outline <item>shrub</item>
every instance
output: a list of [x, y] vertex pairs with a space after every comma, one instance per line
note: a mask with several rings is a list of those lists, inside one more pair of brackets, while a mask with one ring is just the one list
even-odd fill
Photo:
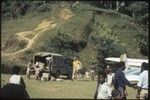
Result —
[[110, 56], [117, 57], [126, 52], [126, 50], [121, 44], [117, 43], [113, 40], [112, 39], [108, 39], [105, 37], [104, 37], [100, 36], [102, 37], [98, 36], [100, 37], [94, 36], [96, 37], [92, 36], [91, 38], [94, 42], [92, 43], [97, 46], [97, 51], [98, 55], [97, 53], [97, 59], [99, 62], [98, 66], [101, 67], [102, 67], [102, 70], [105, 66], [104, 58], [105, 60], [105, 58]]
[[37, 11], [40, 12], [52, 11], [51, 10], [51, 5], [49, 4], [45, 4], [43, 5], [39, 5], [41, 6], [37, 7]]
[[147, 34], [143, 33], [139, 34], [137, 34], [136, 38], [139, 43], [139, 45], [140, 53], [145, 56], [148, 56], [148, 38]]
[[19, 44], [19, 48], [21, 49], [26, 47], [27, 42], [24, 40], [20, 40], [18, 44]]

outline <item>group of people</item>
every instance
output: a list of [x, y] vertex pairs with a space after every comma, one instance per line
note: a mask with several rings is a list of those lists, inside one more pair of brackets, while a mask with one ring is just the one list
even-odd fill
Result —
[[[94, 99], [127, 99], [126, 97], [127, 93], [126, 86], [127, 84], [129, 87], [133, 87], [135, 89], [137, 89], [137, 96], [136, 94], [137, 99], [144, 99], [148, 98], [148, 63], [142, 63], [140, 77], [137, 85], [133, 84], [132, 84], [127, 80], [123, 71], [125, 70], [126, 66], [125, 67], [125, 62], [119, 62], [119, 68], [114, 72], [116, 73], [112, 73], [112, 69], [111, 66], [107, 65], [105, 70], [99, 72], [98, 74], [98, 78], [96, 91], [94, 97]], [[15, 98], [13, 97], [22, 98], [28, 98], [30, 97], [26, 90], [26, 86], [24, 81], [22, 77], [19, 74], [20, 70], [19, 66], [14, 66], [12, 70], [13, 70], [13, 73], [9, 80], [9, 83], [3, 86], [3, 87], [1, 90], [1, 94], [2, 98]], [[80, 65], [81, 67], [81, 62], [75, 60], [74, 64], [78, 66]], [[74, 76], [77, 70], [77, 68], [75, 69], [73, 69], [73, 78], [74, 80]], [[30, 63], [28, 66], [31, 66], [32, 66], [33, 62], [32, 59]], [[29, 74], [28, 72], [27, 77], [30, 78], [30, 73]], [[32, 69], [29, 69], [26, 71], [33, 69], [30, 67]], [[93, 66], [95, 65], [93, 64], [92, 64]], [[93, 69], [94, 71], [94, 66]]]
[[27, 67], [26, 74], [29, 80], [30, 78], [30, 76], [32, 72], [35, 72], [35, 78], [36, 80], [40, 80], [42, 76], [42, 72], [44, 69], [44, 64], [40, 62], [36, 62], [35, 65], [32, 59], [31, 59]]
[[[33, 61], [32, 58], [27, 66], [26, 75], [28, 79], [30, 79], [31, 73], [34, 72], [35, 74], [35, 78], [36, 80], [40, 80], [42, 76], [42, 71], [43, 73], [45, 66], [44, 68], [44, 64], [43, 66], [41, 62], [36, 62], [35, 65]], [[77, 78], [78, 76], [78, 70], [82, 68], [82, 64], [76, 56], [73, 60], [72, 64], [73, 65], [69, 67], [72, 67], [72, 73], [71, 76], [72, 74], [71, 79], [73, 80]]]
[[116, 73], [112, 73], [112, 68], [109, 66], [106, 67], [105, 71], [100, 71], [98, 74], [97, 88], [96, 91], [94, 98], [97, 99], [127, 99], [126, 96], [127, 94], [126, 85], [130, 86], [128, 87], [134, 87], [132, 88], [137, 89], [137, 99], [144, 99], [148, 98], [148, 64], [144, 62], [141, 67], [141, 71], [140, 78], [137, 85], [133, 84], [132, 84], [127, 80], [123, 71], [125, 70], [126, 66], [125, 67], [125, 62], [119, 62], [119, 68], [114, 72]]

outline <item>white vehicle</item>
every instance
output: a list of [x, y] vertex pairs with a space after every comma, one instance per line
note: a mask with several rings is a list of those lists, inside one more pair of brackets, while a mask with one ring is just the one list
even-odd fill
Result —
[[124, 61], [126, 65], [126, 68], [124, 72], [126, 77], [129, 81], [133, 83], [137, 83], [138, 82], [141, 71], [141, 66], [143, 62], [149, 63], [148, 62], [148, 60], [142, 59], [131, 59], [126, 57], [126, 54], [124, 54], [120, 56], [120, 58], [115, 57], [111, 57], [105, 58], [105, 61], [117, 62]]

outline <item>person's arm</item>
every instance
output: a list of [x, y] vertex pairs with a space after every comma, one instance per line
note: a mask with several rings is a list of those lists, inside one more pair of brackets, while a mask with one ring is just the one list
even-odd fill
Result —
[[130, 87], [134, 87], [133, 86], [126, 78], [123, 72], [121, 72], [120, 75], [121, 79], [125, 82], [124, 83]]

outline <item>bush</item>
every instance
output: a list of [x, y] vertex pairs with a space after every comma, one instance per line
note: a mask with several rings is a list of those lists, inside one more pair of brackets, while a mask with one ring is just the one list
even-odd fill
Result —
[[19, 64], [17, 64], [13, 62], [6, 62], [8, 61], [4, 62], [1, 64], [1, 73], [10, 74], [12, 74], [12, 70], [13, 66], [19, 66], [20, 68], [20, 74], [24, 75], [26, 72], [26, 67]]
[[51, 5], [49, 4], [45, 4], [43, 5], [39, 5], [41, 6], [37, 7], [37, 11], [40, 12], [52, 11], [51, 10]]
[[145, 56], [148, 56], [148, 38], [147, 34], [143, 33], [141, 34], [137, 34], [137, 37], [136, 38], [139, 43], [139, 45], [140, 53]]
[[94, 43], [93, 44], [97, 46], [97, 50], [98, 54], [97, 55], [97, 59], [99, 62], [98, 66], [101, 67], [102, 67], [102, 70], [105, 66], [104, 58], [105, 60], [105, 58], [113, 56], [113, 57], [117, 57], [126, 52], [126, 50], [121, 44], [117, 43], [113, 40], [112, 39], [108, 39], [104, 37], [100, 36], [102, 37], [91, 37], [94, 41]]
[[21, 49], [26, 47], [27, 43], [25, 40], [20, 40], [18, 44], [19, 44], [19, 48]]

